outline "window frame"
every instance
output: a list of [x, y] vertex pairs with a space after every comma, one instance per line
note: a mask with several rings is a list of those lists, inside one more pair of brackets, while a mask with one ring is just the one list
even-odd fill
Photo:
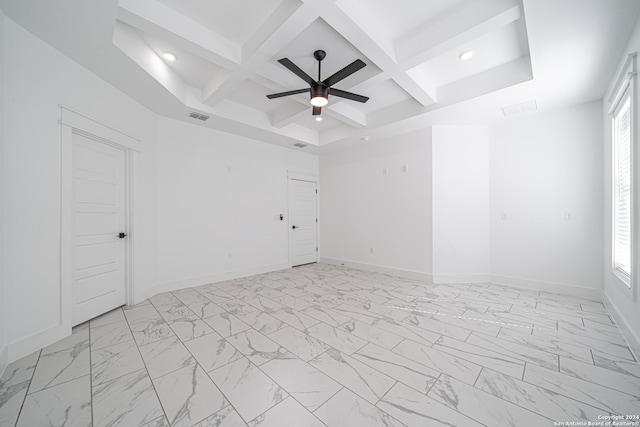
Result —
[[[636, 259], [640, 253], [638, 246], [640, 242], [640, 227], [635, 226], [639, 223], [640, 179], [640, 172], [636, 166], [640, 164], [640, 151], [635, 147], [638, 141], [637, 132], [637, 70], [636, 66], [637, 60], [637, 51], [628, 54], [614, 81], [608, 96], [607, 100], [611, 129], [610, 164], [611, 170], [610, 181], [611, 196], [609, 201], [611, 218], [610, 224], [611, 238], [609, 243], [611, 252], [610, 269], [617, 287], [630, 297], [633, 301], [637, 301], [637, 279], [640, 262]], [[616, 201], [615, 188], [615, 142], [614, 115], [628, 95], [630, 99], [630, 201], [630, 272], [628, 276], [615, 267], [615, 205]]]
[[[611, 112], [612, 136], [612, 221], [612, 263], [611, 267], [614, 274], [630, 289], [632, 285], [631, 280], [633, 270], [634, 238], [634, 228], [633, 220], [635, 212], [634, 205], [634, 193], [635, 187], [633, 178], [635, 174], [633, 158], [634, 157], [633, 118], [634, 111], [633, 106], [633, 99], [631, 91], [631, 85], [627, 84], [619, 97]], [[626, 107], [627, 101], [629, 112], [629, 159], [628, 174], [629, 188], [628, 192], [629, 204], [629, 224], [628, 247], [629, 252], [628, 267], [628, 272], [619, 267], [617, 255], [619, 246], [617, 238], [619, 235], [617, 226], [619, 199], [619, 189], [618, 184], [621, 179], [619, 176], [619, 159], [620, 143], [617, 124], [622, 109]]]

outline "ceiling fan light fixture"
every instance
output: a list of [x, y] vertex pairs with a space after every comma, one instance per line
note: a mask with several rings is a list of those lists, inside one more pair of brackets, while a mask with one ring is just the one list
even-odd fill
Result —
[[316, 97], [312, 97], [310, 101], [311, 105], [315, 106], [316, 107], [322, 107], [327, 105], [329, 100], [325, 97], [321, 96], [314, 96]]

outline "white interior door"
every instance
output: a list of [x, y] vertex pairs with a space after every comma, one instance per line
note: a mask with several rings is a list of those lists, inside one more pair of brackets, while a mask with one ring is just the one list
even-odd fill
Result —
[[293, 266], [317, 262], [318, 258], [317, 237], [317, 183], [307, 181], [291, 179], [291, 241], [292, 263]]
[[76, 325], [126, 303], [126, 256], [125, 236], [120, 238], [120, 233], [126, 233], [125, 151], [74, 133], [72, 159], [73, 193], [71, 237], [72, 245], [72, 324]]

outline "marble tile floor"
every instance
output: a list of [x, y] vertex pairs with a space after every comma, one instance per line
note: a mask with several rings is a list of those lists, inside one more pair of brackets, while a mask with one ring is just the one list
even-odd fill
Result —
[[11, 364], [0, 379], [0, 426], [147, 426], [287, 427], [466, 426], [552, 426], [570, 422], [583, 426], [614, 415], [640, 416], [640, 367], [602, 303], [586, 298], [520, 289], [491, 284], [434, 284], [324, 264], [311, 265], [161, 294], [137, 305], [119, 308], [74, 328], [71, 336]]

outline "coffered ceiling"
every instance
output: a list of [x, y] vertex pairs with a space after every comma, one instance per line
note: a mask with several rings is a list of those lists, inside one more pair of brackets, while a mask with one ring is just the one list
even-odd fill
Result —
[[[104, 0], [96, 3], [73, 0], [2, 0], [3, 10], [9, 17], [158, 113], [288, 147], [296, 143], [307, 144], [305, 150], [318, 153], [435, 124], [480, 124], [504, 119], [502, 107], [533, 100], [542, 109], [601, 98], [637, 16], [640, 3], [635, 0], [181, 0]], [[336, 84], [336, 88], [371, 97], [365, 104], [330, 96], [320, 122], [313, 119], [308, 93], [268, 100], [266, 94], [308, 87], [306, 83], [277, 62], [287, 57], [308, 74], [317, 77], [317, 63], [312, 54], [318, 48], [327, 52], [322, 69], [323, 79], [359, 58], [367, 66]], [[187, 117], [193, 111], [210, 117], [207, 121]], [[166, 51], [178, 57], [172, 62], [162, 58]], [[474, 52], [469, 60], [460, 59], [461, 53]]]

